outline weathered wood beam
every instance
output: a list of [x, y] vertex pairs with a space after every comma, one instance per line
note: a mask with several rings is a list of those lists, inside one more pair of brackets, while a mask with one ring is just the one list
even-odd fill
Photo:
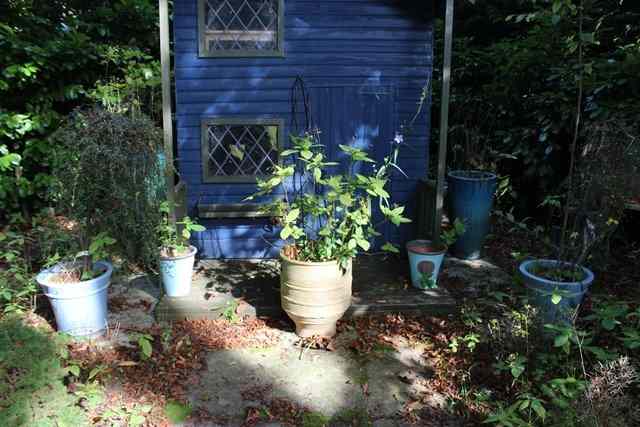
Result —
[[437, 181], [435, 210], [434, 221], [434, 233], [433, 238], [436, 242], [440, 242], [441, 226], [443, 213], [444, 197], [444, 190], [446, 167], [447, 146], [448, 134], [448, 122], [450, 91], [451, 63], [452, 53], [453, 24], [454, 6], [454, 0], [447, 0], [445, 20], [443, 69], [442, 74], [442, 89], [441, 106], [440, 129]]
[[159, 0], [159, 18], [160, 40], [161, 74], [162, 96], [162, 115], [164, 142], [165, 166], [166, 195], [171, 207], [171, 217], [175, 223], [176, 218], [176, 203], [174, 179], [173, 133], [172, 109], [171, 98], [171, 72], [169, 14], [168, 0]]

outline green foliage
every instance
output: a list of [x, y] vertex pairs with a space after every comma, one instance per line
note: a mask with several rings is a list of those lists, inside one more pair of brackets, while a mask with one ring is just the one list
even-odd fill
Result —
[[480, 341], [480, 336], [475, 333], [470, 333], [460, 337], [454, 337], [450, 340], [449, 345], [450, 350], [454, 353], [457, 353], [460, 349], [463, 344], [470, 352], [473, 352]]
[[[264, 180], [258, 180], [258, 192], [248, 198], [282, 193], [283, 198], [277, 198], [266, 208], [279, 219], [282, 226], [280, 238], [291, 243], [289, 255], [296, 259], [314, 262], [336, 260], [344, 267], [357, 254], [358, 250], [369, 251], [373, 238], [379, 236], [372, 215], [372, 207], [375, 202], [384, 219], [397, 226], [411, 221], [404, 216], [404, 207], [392, 204], [386, 188], [392, 171], [397, 168], [396, 162], [398, 153], [397, 146], [379, 167], [368, 157], [366, 152], [357, 148], [340, 145], [341, 151], [347, 155], [349, 162], [344, 171], [334, 174], [330, 168], [338, 165], [326, 158], [322, 146], [314, 135], [308, 134], [300, 137], [291, 135], [291, 148], [280, 154], [289, 161], [284, 165], [276, 165], [271, 176]], [[355, 165], [371, 164], [372, 172], [369, 176], [355, 171]], [[386, 243], [382, 248], [394, 253], [398, 250], [390, 243]]]
[[175, 401], [169, 401], [166, 405], [165, 410], [165, 414], [171, 423], [176, 424], [182, 423], [188, 419], [191, 414], [192, 410], [191, 405], [187, 403], [185, 404]]
[[52, 426], [56, 425], [75, 426], [90, 425], [82, 409], [76, 405], [78, 400], [76, 396], [67, 393], [64, 381], [69, 372], [69, 368], [64, 366], [63, 362], [67, 356], [63, 338], [58, 335], [50, 335], [41, 330], [25, 326], [19, 317], [10, 316], [0, 322], [0, 425], [13, 426]]
[[[150, 268], [156, 264], [158, 241], [153, 229], [159, 221], [159, 200], [163, 195], [162, 172], [158, 157], [162, 139], [161, 131], [148, 119], [142, 116], [128, 116], [99, 109], [74, 112], [52, 138], [57, 143], [52, 171], [55, 182], [49, 193], [61, 214], [76, 222], [82, 246], [87, 249], [89, 235], [105, 236], [101, 233], [119, 237], [114, 249], [117, 253], [131, 262]], [[96, 249], [105, 247], [103, 239], [94, 239], [93, 245]]]
[[190, 238], [192, 233], [205, 231], [205, 227], [195, 223], [192, 219], [187, 216], [181, 220], [174, 223], [170, 217], [171, 208], [169, 202], [164, 202], [160, 203], [159, 211], [161, 214], [161, 218], [156, 230], [160, 244], [161, 252], [167, 256], [172, 257], [188, 251]]
[[110, 421], [114, 425], [125, 425], [131, 427], [136, 427], [144, 425], [146, 420], [145, 415], [151, 411], [152, 407], [151, 405], [137, 405], [131, 408], [126, 406], [114, 407], [107, 410], [102, 414], [102, 418]]
[[118, 106], [119, 111], [142, 111], [156, 117], [159, 106], [159, 65], [156, 59], [158, 46], [157, 15], [157, 3], [149, 0], [121, 0], [99, 3], [70, 0], [57, 0], [49, 2], [14, 1], [4, 3], [0, 20], [0, 56], [3, 60], [0, 72], [0, 217], [6, 217], [16, 212], [27, 214], [38, 211], [43, 204], [48, 188], [52, 183], [49, 171], [54, 143], [50, 138], [68, 112], [77, 106], [98, 102], [108, 107]]
[[331, 419], [323, 414], [315, 412], [304, 412], [302, 419], [302, 427], [325, 427], [329, 426]]
[[[636, 139], [640, 133], [636, 125], [640, 107], [636, 101], [640, 95], [640, 86], [637, 77], [640, 72], [640, 10], [634, 1], [584, 0], [583, 29], [579, 31], [579, 0], [530, 1], [514, 1], [490, 0], [464, 3], [456, 12], [450, 112], [450, 163], [453, 168], [470, 167], [491, 169], [495, 162], [499, 174], [510, 174], [515, 198], [507, 197], [503, 203], [515, 202], [519, 214], [531, 215], [531, 211], [545, 196], [557, 190], [567, 175], [571, 135], [575, 125], [577, 86], [577, 78], [582, 74], [584, 85], [584, 100], [581, 106], [586, 122], [580, 128], [580, 143], [594, 124], [607, 122], [614, 117], [624, 124], [631, 124]], [[434, 81], [434, 106], [440, 102], [440, 85]], [[585, 62], [580, 66], [577, 51], [579, 43], [583, 46]], [[438, 129], [434, 128], [433, 141], [437, 140]], [[435, 52], [442, 52], [440, 43]], [[440, 78], [437, 70], [433, 76]]]
[[604, 328], [607, 331], [612, 331], [621, 324], [628, 316], [630, 309], [629, 305], [623, 302], [603, 301], [598, 303], [593, 309], [594, 313], [591, 315], [586, 317], [586, 320], [594, 320], [598, 322], [600, 327]]
[[138, 346], [142, 360], [147, 360], [151, 357], [153, 352], [153, 348], [152, 343], [154, 340], [153, 336], [145, 333], [137, 333], [134, 337]]
[[25, 235], [13, 227], [9, 227], [4, 230], [0, 231], [0, 315], [13, 312], [21, 312], [30, 309], [33, 305], [33, 299], [38, 289], [38, 287], [34, 279], [29, 262], [24, 258], [25, 250]]
[[[475, 395], [483, 390], [494, 397], [489, 401], [482, 401], [488, 410], [483, 422], [500, 426], [522, 426], [545, 425], [555, 426], [584, 425], [585, 420], [593, 420], [594, 425], [624, 425], [625, 411], [632, 411], [634, 402], [625, 398], [626, 393], [634, 393], [631, 384], [636, 384], [632, 366], [623, 379], [611, 366], [623, 366], [626, 359], [633, 360], [640, 346], [626, 345], [638, 339], [632, 336], [638, 327], [637, 313], [630, 303], [594, 297], [594, 306], [591, 314], [571, 324], [549, 324], [538, 330], [537, 312], [531, 310], [523, 294], [499, 291], [487, 294], [476, 300], [474, 306], [462, 308], [461, 318], [467, 333], [450, 339], [449, 346], [451, 353], [466, 351], [473, 357], [470, 366], [492, 358], [496, 382], [489, 388], [474, 391], [472, 384], [468, 395]], [[474, 333], [475, 350], [464, 345]], [[611, 371], [604, 380], [602, 370]], [[516, 286], [518, 292], [522, 287]]]
[[462, 236], [466, 230], [464, 223], [458, 218], [456, 218], [451, 228], [442, 231], [441, 238], [445, 245], [450, 246], [454, 244], [460, 236]]
[[237, 309], [239, 305], [236, 299], [227, 302], [224, 310], [222, 314], [222, 317], [231, 323], [236, 323], [240, 321], [240, 318], [237, 313]]
[[88, 383], [78, 383], [75, 388], [74, 395], [78, 397], [84, 404], [87, 408], [92, 409], [97, 408], [100, 404], [104, 402], [104, 398], [105, 396], [103, 388], [95, 381], [91, 381], [91, 375], [89, 375]]
[[437, 282], [433, 279], [431, 273], [421, 273], [419, 282], [422, 289], [435, 289], [439, 286], [437, 286]]

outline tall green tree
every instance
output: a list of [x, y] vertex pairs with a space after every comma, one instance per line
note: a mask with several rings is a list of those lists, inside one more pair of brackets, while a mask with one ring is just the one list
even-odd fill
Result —
[[157, 1], [148, 0], [84, 1], [78, 0], [9, 0], [0, 7], [0, 136], [0, 221], [15, 214], [28, 215], [44, 202], [45, 193], [51, 182], [49, 168], [52, 146], [50, 136], [59, 126], [64, 116], [77, 106], [99, 102], [111, 108], [137, 109], [153, 115], [157, 112], [156, 94], [160, 76], [158, 61]]
[[[498, 162], [499, 172], [511, 175], [512, 183], [521, 196], [515, 201], [528, 215], [548, 193], [554, 191], [567, 175], [576, 111], [577, 78], [583, 75], [584, 93], [580, 108], [584, 114], [579, 136], [582, 142], [585, 130], [595, 123], [614, 119], [629, 123], [639, 122], [640, 106], [636, 101], [640, 96], [640, 4], [634, 1], [584, 0], [583, 27], [579, 30], [578, 0], [461, 0], [456, 3], [457, 15], [455, 26], [450, 128], [451, 151], [449, 157], [455, 167], [486, 167], [487, 157], [496, 159], [495, 153], [506, 153], [516, 158]], [[579, 40], [584, 48], [584, 65], [579, 65], [577, 52]], [[439, 84], [434, 84], [434, 103], [439, 102]], [[488, 147], [495, 156], [481, 156]]]

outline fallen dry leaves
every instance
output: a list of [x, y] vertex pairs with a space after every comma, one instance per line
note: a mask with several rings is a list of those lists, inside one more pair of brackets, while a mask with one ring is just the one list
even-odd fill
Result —
[[183, 321], [175, 324], [174, 329], [177, 333], [188, 335], [206, 349], [213, 350], [253, 347], [268, 347], [274, 345], [278, 342], [278, 335], [277, 331], [269, 327], [264, 320], [255, 318], [248, 318], [238, 323], [231, 323], [223, 319], [215, 320], [210, 320], [204, 319]]
[[[83, 372], [88, 372], [95, 368], [100, 368], [102, 373], [99, 378], [105, 382], [107, 392], [104, 404], [96, 410], [93, 418], [98, 419], [100, 411], [107, 407], [128, 406], [152, 404], [153, 408], [147, 417], [147, 425], [162, 426], [169, 424], [162, 410], [169, 399], [186, 403], [188, 386], [198, 383], [200, 371], [205, 367], [205, 351], [249, 347], [264, 347], [272, 345], [278, 340], [277, 332], [260, 319], [247, 319], [234, 325], [224, 320], [198, 320], [177, 322], [169, 329], [163, 329], [158, 326], [143, 330], [132, 332], [146, 334], [152, 337], [152, 354], [150, 358], [144, 358], [138, 346], [101, 347], [85, 342], [77, 342], [70, 345], [70, 358], [81, 365]], [[201, 410], [195, 412], [194, 417], [199, 417], [204, 420], [212, 417]]]

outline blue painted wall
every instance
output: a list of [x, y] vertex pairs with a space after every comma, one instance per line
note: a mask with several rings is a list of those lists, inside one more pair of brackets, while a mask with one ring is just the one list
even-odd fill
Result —
[[[290, 90], [297, 75], [301, 77], [310, 91], [312, 118], [322, 132], [322, 142], [331, 150], [339, 144], [354, 144], [370, 148], [375, 157], [381, 158], [388, 150], [388, 143], [401, 128], [411, 122], [417, 111], [423, 87], [431, 79], [433, 50], [431, 23], [401, 6], [402, 0], [285, 0], [284, 58], [199, 58], [198, 53], [196, 0], [176, 0], [174, 12], [176, 107], [179, 172], [187, 185], [189, 211], [193, 213], [197, 203], [237, 203], [256, 189], [254, 184], [205, 184], [202, 179], [200, 129], [202, 119], [209, 117], [277, 117], [285, 120], [285, 135], [289, 134], [291, 119]], [[264, 220], [228, 220], [202, 221], [209, 229], [197, 236], [196, 242], [205, 258], [254, 258], [271, 257], [277, 254], [278, 231]], [[426, 176], [428, 149], [430, 105], [426, 104], [404, 140], [409, 145], [400, 152], [400, 163], [410, 179], [398, 176], [391, 183], [391, 192], [395, 202], [406, 204], [410, 213], [414, 211], [416, 182]], [[410, 223], [399, 229], [388, 227], [383, 230], [386, 238], [402, 243], [412, 237], [413, 227]]]

